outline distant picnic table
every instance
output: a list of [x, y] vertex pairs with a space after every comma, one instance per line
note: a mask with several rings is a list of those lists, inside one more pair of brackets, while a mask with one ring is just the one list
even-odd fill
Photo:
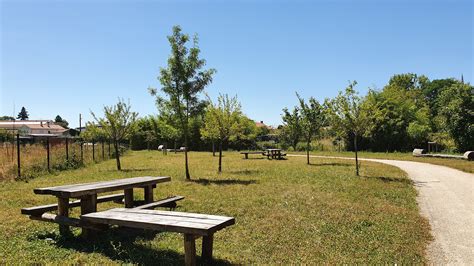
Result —
[[283, 159], [283, 156], [286, 156], [286, 154], [281, 152], [283, 151], [280, 149], [266, 149], [266, 154], [267, 158], [278, 159]]
[[[21, 210], [22, 214], [29, 215], [31, 219], [36, 220], [58, 223], [60, 227], [60, 234], [68, 234], [71, 226], [82, 227], [82, 236], [87, 237], [93, 236], [93, 231], [100, 231], [112, 225], [124, 226], [134, 228], [183, 233], [185, 249], [185, 265], [195, 265], [196, 257], [195, 238], [203, 237], [202, 250], [202, 256], [204, 260], [212, 259], [213, 239], [213, 233], [235, 223], [235, 219], [231, 217], [182, 212], [160, 211], [152, 210], [157, 207], [176, 207], [176, 202], [185, 197], [179, 196], [173, 196], [154, 202], [153, 197], [153, 190], [159, 183], [168, 182], [172, 179], [166, 176], [160, 177], [145, 176], [132, 178], [119, 179], [107, 181], [33, 189], [35, 194], [54, 195], [59, 203], [25, 208]], [[117, 208], [100, 212], [97, 212], [97, 203], [105, 202], [112, 201], [125, 204], [125, 208]], [[142, 188], [144, 192], [144, 201], [134, 201], [133, 188]], [[81, 207], [80, 219], [69, 217], [69, 210], [74, 207]], [[98, 198], [98, 193], [109, 192], [123, 190], [124, 194], [105, 195]], [[70, 201], [71, 198], [80, 199], [77, 201]], [[57, 215], [49, 212], [57, 210]]]
[[267, 156], [268, 159], [283, 159], [284, 156], [286, 156], [286, 153], [283, 153], [281, 149], [267, 149], [263, 151], [248, 151], [240, 152], [240, 154], [243, 154], [245, 159], [248, 159], [248, 155], [251, 154], [256, 154], [264, 156]]

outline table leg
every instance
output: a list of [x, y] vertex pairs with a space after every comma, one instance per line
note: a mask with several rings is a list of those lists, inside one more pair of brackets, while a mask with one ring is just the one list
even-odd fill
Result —
[[212, 260], [213, 244], [213, 234], [212, 234], [208, 236], [203, 236], [202, 243], [202, 259], [207, 262], [209, 262]]
[[126, 189], [124, 190], [125, 204], [125, 208], [133, 208], [134, 204], [133, 195], [133, 188], [129, 188], [131, 189]]
[[[81, 215], [89, 213], [92, 213], [97, 211], [97, 194], [93, 194], [95, 195], [89, 195], [85, 196], [80, 199], [81, 203]], [[82, 237], [87, 238], [91, 237], [94, 233], [90, 229], [84, 228], [82, 228]]]
[[[61, 216], [68, 217], [69, 215], [69, 198], [64, 198], [58, 197], [58, 215]], [[64, 236], [71, 233], [70, 230], [69, 226], [60, 224], [59, 227], [60, 233], [63, 237]]]
[[196, 265], [196, 256], [195, 239], [194, 235], [188, 234], [184, 234], [185, 257], [185, 265], [188, 266], [192, 266]]
[[144, 199], [146, 204], [148, 203], [152, 203], [153, 201], [153, 189], [152, 185], [150, 185], [145, 187], [144, 188]]

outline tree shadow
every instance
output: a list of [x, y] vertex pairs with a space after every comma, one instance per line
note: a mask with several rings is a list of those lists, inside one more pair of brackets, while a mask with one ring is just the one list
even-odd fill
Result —
[[380, 180], [384, 182], [395, 182], [407, 184], [414, 184], [412, 180], [407, 178], [397, 178], [393, 177], [379, 176], [360, 176], [369, 179], [376, 179]]
[[238, 170], [228, 171], [232, 174], [241, 175], [246, 175], [257, 174], [261, 171], [259, 170], [250, 170], [247, 169], [243, 170]]
[[[124, 173], [135, 172], [141, 172], [148, 171], [152, 171], [155, 169], [147, 168], [131, 168], [129, 169], [121, 169], [120, 172], [126, 172]], [[103, 170], [101, 171], [110, 172], [116, 172], [119, 170], [113, 169], [105, 169], [107, 170]]]
[[[148, 244], [141, 241], [144, 240], [153, 240], [159, 233], [155, 231], [135, 229], [122, 227], [114, 227], [99, 233], [90, 239], [85, 239], [79, 236], [68, 236], [64, 237], [55, 232], [46, 232], [38, 233], [29, 239], [32, 240], [48, 240], [59, 248], [75, 250], [79, 252], [90, 253], [99, 253], [106, 256], [112, 260], [141, 265], [184, 265], [184, 253], [182, 254], [172, 250], [167, 250], [151, 248]], [[229, 261], [220, 259], [215, 259], [208, 264], [217, 265], [233, 265]], [[204, 264], [198, 255], [197, 260], [198, 264]], [[142, 243], [137, 243], [138, 240]]]
[[211, 179], [202, 178], [198, 179], [193, 179], [188, 181], [196, 183], [203, 185], [208, 185], [212, 184], [219, 185], [248, 185], [257, 183], [257, 181], [255, 180], [249, 180], [229, 179]]
[[338, 163], [332, 162], [334, 163], [310, 163], [309, 166], [351, 166], [354, 164], [346, 163]]

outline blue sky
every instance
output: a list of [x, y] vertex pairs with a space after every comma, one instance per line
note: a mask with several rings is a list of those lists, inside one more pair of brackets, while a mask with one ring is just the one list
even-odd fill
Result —
[[82, 113], [86, 121], [91, 119], [90, 110], [100, 113], [103, 106], [115, 103], [118, 97], [130, 100], [133, 109], [143, 115], [157, 113], [153, 98], [147, 93], [147, 87], [160, 87], [157, 77], [160, 67], [165, 66], [170, 50], [166, 37], [171, 31], [172, 26], [178, 24], [189, 34], [198, 33], [203, 57], [207, 60], [207, 66], [218, 69], [214, 81], [206, 90], [213, 98], [220, 93], [237, 94], [246, 114], [253, 119], [275, 125], [280, 123], [281, 108], [296, 105], [295, 90], [305, 97], [313, 96], [320, 100], [334, 96], [352, 80], [358, 80], [358, 90], [364, 94], [368, 88], [382, 88], [393, 74], [410, 72], [427, 75], [431, 79], [464, 76], [465, 81], [473, 82], [473, 5], [471, 1], [243, 1], [121, 1], [110, 0], [88, 1], [20, 1], [0, 0], [1, 17], [0, 58], [0, 115], [11, 115], [15, 104], [16, 114], [23, 105], [30, 113], [30, 119], [53, 119], [58, 113], [74, 126], [78, 126], [78, 114]]

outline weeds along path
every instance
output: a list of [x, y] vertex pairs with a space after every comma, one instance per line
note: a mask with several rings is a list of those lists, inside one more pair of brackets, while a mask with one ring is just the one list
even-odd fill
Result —
[[[413, 181], [418, 193], [417, 201], [420, 208], [421, 214], [428, 218], [431, 226], [434, 239], [428, 247], [427, 253], [429, 262], [437, 265], [442, 264], [455, 264], [474, 265], [474, 174], [467, 173], [462, 171], [443, 166], [417, 162], [396, 160], [374, 159], [359, 159], [363, 161], [369, 161], [382, 163], [398, 167], [407, 173]], [[353, 158], [343, 157], [319, 156], [310, 156], [314, 158], [329, 158], [354, 160]], [[289, 155], [287, 156], [307, 156], [305, 155]]]

